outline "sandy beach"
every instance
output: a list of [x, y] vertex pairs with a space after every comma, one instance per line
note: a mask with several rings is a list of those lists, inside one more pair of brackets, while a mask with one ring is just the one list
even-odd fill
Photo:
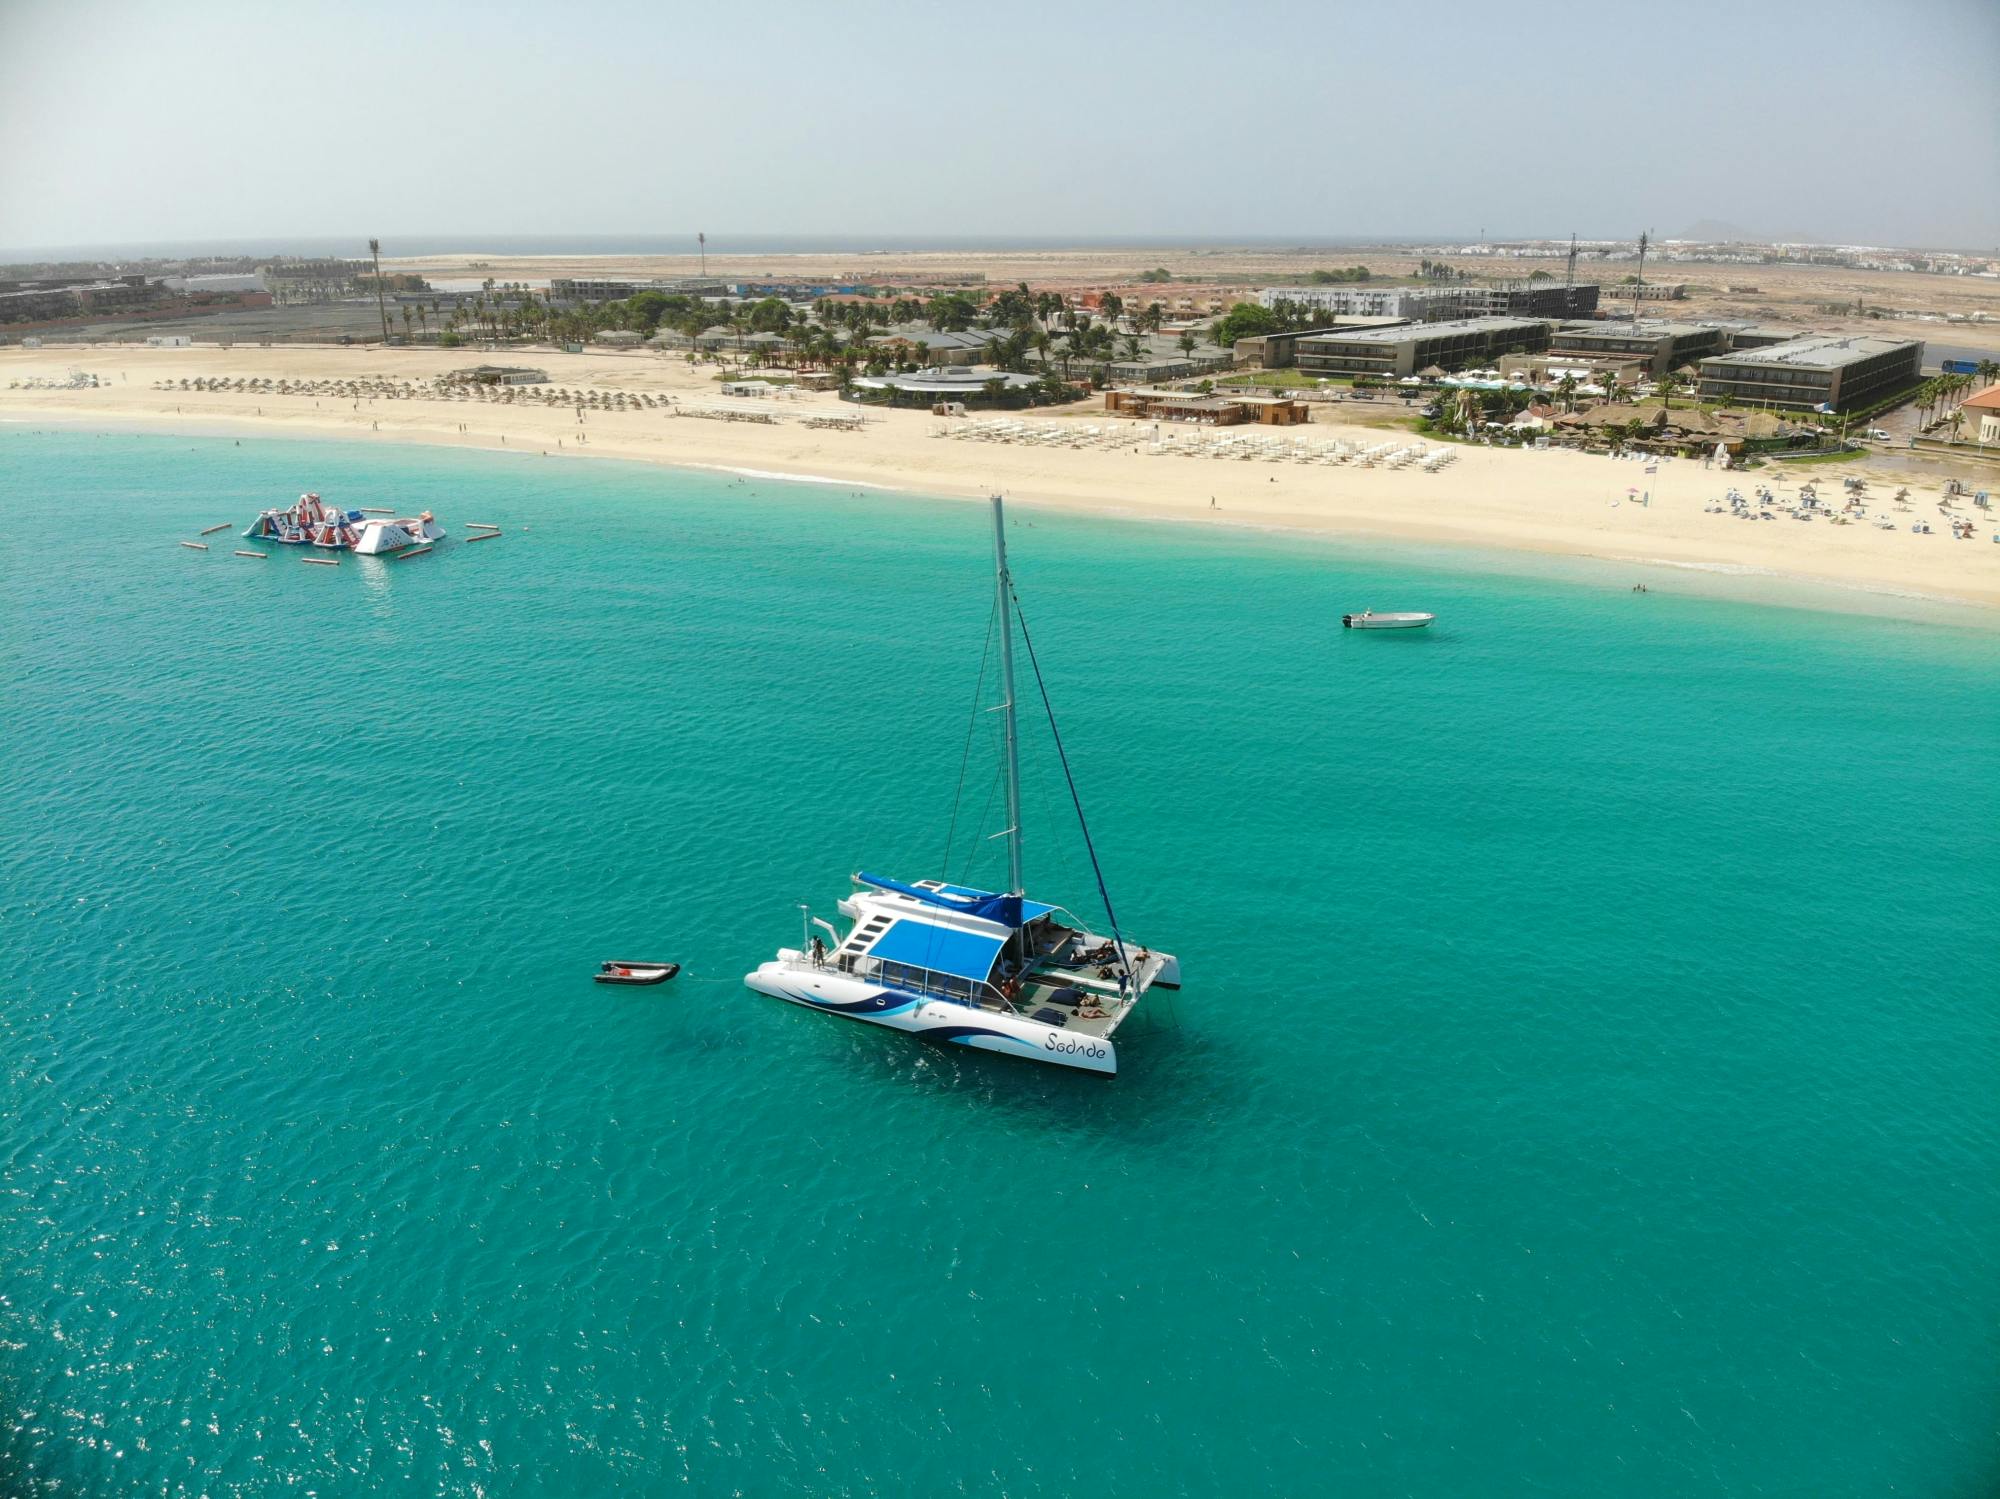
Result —
[[[780, 401], [724, 398], [711, 367], [659, 355], [511, 351], [503, 358], [545, 369], [562, 389], [652, 398], [620, 411], [454, 398], [335, 395], [332, 382], [424, 382], [487, 357], [470, 350], [316, 347], [154, 348], [111, 346], [86, 349], [0, 350], [0, 422], [92, 423], [149, 431], [233, 431], [270, 437], [340, 437], [545, 454], [549, 460], [600, 457], [891, 487], [919, 494], [971, 498], [999, 490], [1022, 502], [1139, 517], [1668, 565], [1732, 573], [1753, 598], [1758, 577], [1833, 585], [1849, 590], [2000, 608], [2000, 548], [1992, 515], [1965, 505], [1940, 513], [1942, 480], [1883, 459], [1727, 474], [1684, 459], [1658, 465], [1566, 452], [1461, 448], [1441, 472], [1159, 456], [1146, 451], [948, 440], [942, 429], [969, 420], [857, 407], [827, 393]], [[1731, 488], [1768, 484], [1787, 497], [1808, 480], [1836, 498], [1847, 476], [1870, 481], [1868, 521], [1741, 521], [1704, 510]], [[1367, 444], [1421, 440], [1408, 432], [1339, 424], [1322, 409], [1311, 426], [1284, 435]], [[305, 394], [180, 390], [181, 380], [305, 381]], [[1018, 414], [1020, 422], [1105, 426], [1116, 420], [1092, 408]], [[73, 368], [99, 378], [96, 389], [21, 388], [20, 381], [59, 379]], [[767, 411], [771, 423], [690, 418], [688, 409]], [[859, 431], [807, 426], [809, 416], [866, 414]], [[1947, 515], [1975, 520], [1974, 540], [1954, 540]], [[1888, 495], [1905, 484], [1913, 490], [1909, 512], [1891, 512]]]

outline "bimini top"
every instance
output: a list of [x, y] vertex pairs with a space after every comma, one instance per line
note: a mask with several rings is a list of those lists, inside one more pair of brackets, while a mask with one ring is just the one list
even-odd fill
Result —
[[868, 956], [974, 982], [986, 982], [1006, 938], [913, 919], [895, 921], [868, 949]]
[[1021, 896], [1002, 894], [939, 882], [923, 885], [913, 885], [864, 872], [854, 875], [857, 882], [908, 896], [934, 906], [971, 915], [1016, 929], [1057, 909], [1054, 905], [1029, 900]]

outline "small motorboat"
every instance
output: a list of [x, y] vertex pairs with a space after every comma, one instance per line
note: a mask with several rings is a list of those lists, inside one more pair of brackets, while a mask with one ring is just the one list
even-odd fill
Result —
[[680, 964], [630, 960], [609, 960], [602, 963], [598, 972], [593, 975], [594, 981], [603, 984], [636, 985], [652, 985], [662, 983], [676, 976], [680, 968]]
[[1435, 614], [1425, 612], [1382, 612], [1367, 610], [1359, 613], [1346, 614], [1342, 616], [1343, 627], [1354, 629], [1408, 629], [1425, 627], [1434, 622]]

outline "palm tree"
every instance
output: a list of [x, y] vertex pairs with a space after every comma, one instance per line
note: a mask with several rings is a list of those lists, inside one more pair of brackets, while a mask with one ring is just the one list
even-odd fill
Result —
[[373, 261], [375, 285], [378, 298], [378, 311], [380, 315], [384, 344], [388, 342], [389, 330], [379, 258], [380, 240], [372, 237], [368, 242], [370, 253]]
[[1671, 409], [1671, 403], [1674, 392], [1685, 385], [1684, 378], [1677, 372], [1670, 372], [1660, 377], [1659, 386], [1663, 398], [1662, 417]]
[[1579, 382], [1573, 374], [1566, 374], [1556, 383], [1555, 392], [1563, 404], [1566, 413], [1574, 410], [1574, 398]]
[[1191, 358], [1198, 345], [1198, 339], [1190, 329], [1182, 332], [1177, 340], [1177, 345], [1183, 355]]
[[1915, 395], [1915, 403], [1920, 413], [1920, 430], [1928, 426], [1940, 399], [1937, 379], [1925, 380], [1919, 387]]

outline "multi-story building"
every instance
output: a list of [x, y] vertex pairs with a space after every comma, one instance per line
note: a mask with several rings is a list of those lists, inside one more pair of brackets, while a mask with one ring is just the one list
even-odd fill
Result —
[[1870, 404], [1919, 379], [1924, 346], [1922, 342], [1862, 335], [1808, 335], [1773, 345], [1712, 356], [1700, 362], [1699, 395], [1705, 400], [1810, 410], [1823, 406], [1835, 411], [1847, 411]]
[[84, 311], [94, 314], [113, 314], [144, 309], [158, 302], [166, 293], [160, 281], [149, 282], [144, 276], [128, 276], [74, 288], [79, 302]]
[[1563, 324], [1553, 333], [1549, 347], [1552, 356], [1571, 355], [1590, 360], [1641, 360], [1655, 379], [1731, 347], [1726, 330], [1718, 325], [1656, 321], [1604, 321]]
[[1686, 297], [1687, 287], [1685, 283], [1634, 283], [1615, 285], [1609, 289], [1608, 296], [1613, 303], [1643, 301], [1682, 300]]
[[1371, 316], [1426, 322], [1489, 316], [1580, 318], [1596, 313], [1601, 288], [1593, 283], [1567, 286], [1554, 280], [1539, 282], [1526, 280], [1486, 286], [1459, 284], [1406, 287], [1375, 287], [1350, 284], [1271, 288], [1258, 292], [1258, 303], [1268, 308], [1283, 300], [1334, 317]]
[[554, 302], [595, 302], [623, 300], [644, 292], [699, 297], [720, 297], [730, 294], [727, 286], [719, 280], [655, 280], [642, 282], [591, 278], [555, 278], [550, 282], [549, 297]]
[[95, 279], [66, 278], [0, 282], [0, 322], [41, 321], [86, 315], [112, 316], [153, 306], [167, 294], [162, 283], [139, 274], [115, 278]]
[[1518, 281], [1492, 286], [1455, 288], [1461, 300], [1454, 317], [1497, 316], [1562, 319], [1590, 317], [1598, 310], [1601, 288], [1594, 282], [1566, 286], [1550, 280], [1541, 282]]
[[1445, 287], [1372, 287], [1344, 284], [1340, 285], [1266, 288], [1258, 293], [1258, 303], [1268, 309], [1282, 302], [1308, 307], [1333, 319], [1354, 316], [1423, 320], [1436, 308], [1445, 306]]
[[1300, 371], [1316, 375], [1367, 375], [1390, 378], [1410, 376], [1433, 366], [1448, 371], [1491, 362], [1504, 354], [1535, 352], [1548, 348], [1552, 326], [1549, 321], [1503, 317], [1482, 317], [1442, 322], [1405, 325], [1303, 336], [1297, 341], [1294, 358]]
[[40, 285], [29, 283], [12, 283], [0, 288], [0, 322], [33, 322], [50, 320], [75, 315], [79, 310], [79, 304], [72, 288], [66, 285]]

